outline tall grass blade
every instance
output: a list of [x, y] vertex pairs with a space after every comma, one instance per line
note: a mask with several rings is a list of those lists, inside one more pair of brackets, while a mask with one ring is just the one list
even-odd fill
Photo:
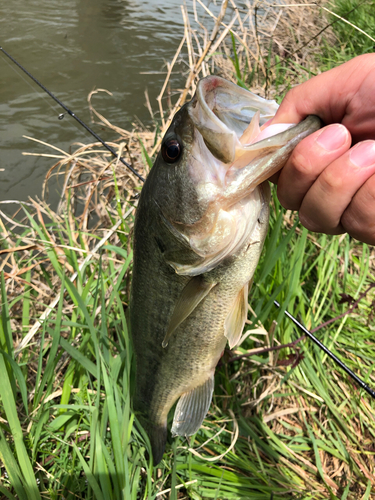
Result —
[[0, 373], [2, 373], [2, 382], [0, 385], [0, 395], [13, 439], [21, 472], [23, 476], [25, 492], [30, 500], [41, 500], [37, 485], [35, 479], [33, 468], [31, 464], [23, 438], [23, 433], [18, 416], [16, 404], [13, 391], [11, 385], [6, 366], [4, 355], [0, 352]]

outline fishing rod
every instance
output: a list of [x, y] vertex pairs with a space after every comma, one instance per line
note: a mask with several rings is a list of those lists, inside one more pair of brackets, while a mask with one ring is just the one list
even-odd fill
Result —
[[[301, 330], [339, 366], [371, 396], [375, 399], [375, 391], [371, 388], [351, 370], [336, 356], [323, 344], [302, 324], [290, 313], [286, 309], [283, 313]], [[113, 156], [117, 158], [116, 152], [76, 115], [50, 91], [31, 74], [0, 45], [0, 50], [15, 64], [30, 78], [56, 102], [71, 116], [101, 143]], [[121, 157], [118, 159], [128, 168], [144, 183], [145, 180], [139, 173], [134, 170], [132, 166]], [[275, 299], [274, 303], [279, 309], [281, 306]], [[60, 120], [64, 115], [59, 115]]]
[[[40, 82], [25, 68], [15, 59], [0, 45], [0, 50], [30, 78], [71, 116], [82, 126], [115, 157], [117, 158], [118, 156], [113, 148], [110, 146], [103, 140], [87, 125], [49, 90]], [[118, 159], [135, 175], [136, 175], [143, 183], [145, 179], [127, 162], [121, 157]], [[58, 117], [60, 120], [65, 116], [62, 114]]]
[[[375, 399], [375, 391], [372, 389], [360, 378], [351, 370], [335, 355], [321, 342], [301, 323], [290, 313], [285, 309], [284, 314], [302, 331], [321, 349], [338, 365], [354, 380], [371, 396]], [[274, 303], [276, 307], [281, 308], [280, 304], [274, 299]]]

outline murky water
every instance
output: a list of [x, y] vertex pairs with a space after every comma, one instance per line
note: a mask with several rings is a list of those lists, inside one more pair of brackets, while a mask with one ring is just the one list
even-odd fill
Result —
[[[0, 0], [0, 45], [7, 51], [84, 121], [91, 125], [87, 102], [87, 94], [95, 88], [104, 88], [114, 93], [112, 97], [102, 94], [94, 99], [95, 107], [112, 122], [124, 128], [130, 127], [135, 116], [145, 123], [150, 122], [150, 115], [145, 105], [144, 90], [148, 90], [151, 101], [156, 110], [155, 98], [159, 93], [165, 76], [162, 72], [165, 61], [171, 61], [183, 34], [183, 23], [179, 0], [141, 0], [27, 0]], [[22, 151], [46, 153], [47, 149], [22, 137], [26, 134], [66, 150], [73, 142], [93, 142], [93, 138], [68, 115], [62, 120], [58, 120], [61, 108], [0, 53], [0, 200], [12, 199], [27, 200], [28, 196], [40, 195], [42, 181], [54, 160], [22, 155]], [[110, 139], [109, 133], [94, 124], [93, 129], [106, 140]], [[51, 190], [49, 201], [57, 199], [57, 185]], [[192, 9], [190, 1], [187, 8]]]

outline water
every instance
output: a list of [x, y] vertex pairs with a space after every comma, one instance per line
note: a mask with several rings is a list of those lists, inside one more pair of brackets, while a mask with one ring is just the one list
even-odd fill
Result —
[[[94, 106], [114, 124], [128, 129], [136, 117], [144, 123], [150, 123], [151, 119], [145, 104], [144, 90], [148, 90], [151, 102], [156, 111], [155, 97], [159, 94], [165, 75], [165, 61], [171, 60], [183, 35], [184, 28], [179, 0], [169, 0], [160, 6], [160, 0], [47, 0], [0, 0], [0, 45], [94, 130], [106, 140], [111, 138], [110, 133], [91, 123], [87, 101], [88, 93], [95, 88], [105, 88], [113, 93], [113, 97], [102, 94], [94, 98]], [[25, 200], [30, 196], [40, 195], [43, 180], [48, 170], [54, 163], [52, 159], [21, 155], [23, 151], [34, 153], [48, 153], [49, 149], [23, 138], [23, 135], [31, 136], [66, 150], [75, 142], [91, 143], [95, 140], [68, 115], [62, 120], [57, 120], [62, 109], [0, 52], [0, 200], [14, 199]], [[58, 197], [58, 186], [53, 184], [48, 201], [54, 204]]]

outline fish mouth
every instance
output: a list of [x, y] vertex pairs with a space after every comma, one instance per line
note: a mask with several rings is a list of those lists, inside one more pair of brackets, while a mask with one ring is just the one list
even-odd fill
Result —
[[[256, 137], [264, 126], [276, 113], [278, 106], [276, 102], [264, 99], [233, 83], [216, 76], [209, 76], [199, 81], [194, 98], [189, 105], [189, 114], [195, 126], [202, 136], [207, 147], [216, 158], [224, 163], [228, 164], [234, 161], [245, 141], [249, 144], [255, 142]], [[282, 130], [291, 126], [287, 124]], [[249, 131], [249, 125], [253, 129]], [[246, 133], [247, 129], [250, 133]]]
[[297, 125], [288, 123], [274, 125], [267, 123], [274, 117], [279, 105], [273, 100], [266, 100], [235, 84], [217, 76], [210, 76], [203, 79], [198, 83], [195, 96], [188, 106], [188, 113], [198, 133], [198, 140], [203, 141], [208, 151], [204, 155], [201, 151], [205, 172], [201, 172], [199, 178], [220, 184], [224, 191], [234, 179], [244, 175], [247, 176], [247, 189], [253, 188], [271, 176], [283, 167], [289, 155], [298, 142], [311, 133], [320, 128], [321, 122], [317, 116], [310, 116]]

